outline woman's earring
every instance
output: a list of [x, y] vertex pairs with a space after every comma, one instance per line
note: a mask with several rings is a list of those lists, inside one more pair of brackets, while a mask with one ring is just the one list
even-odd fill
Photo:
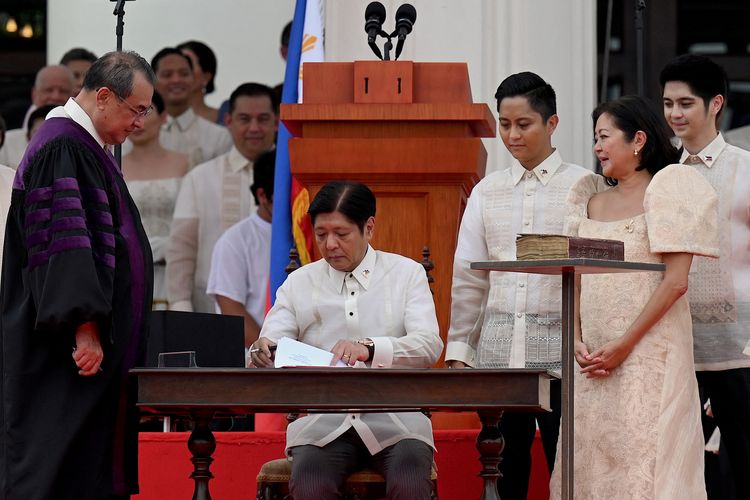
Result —
[[639, 154], [639, 152], [636, 148], [634, 151], [634, 155], [636, 158]]

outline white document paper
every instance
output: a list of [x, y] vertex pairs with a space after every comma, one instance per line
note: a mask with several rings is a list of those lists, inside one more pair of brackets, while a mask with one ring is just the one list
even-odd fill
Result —
[[[323, 367], [329, 366], [333, 357], [333, 353], [286, 337], [282, 337], [278, 342], [274, 360], [274, 364], [275, 368], [286, 367], [316, 366]], [[348, 365], [339, 360], [335, 366], [338, 367], [348, 367]]]

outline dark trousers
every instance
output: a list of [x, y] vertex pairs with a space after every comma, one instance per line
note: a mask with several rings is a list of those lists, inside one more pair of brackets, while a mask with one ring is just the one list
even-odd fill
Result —
[[550, 475], [554, 466], [561, 414], [561, 381], [553, 380], [550, 385], [550, 399], [552, 411], [543, 413], [519, 413], [505, 412], [500, 423], [500, 430], [504, 438], [505, 443], [499, 468], [501, 476], [498, 482], [498, 493], [503, 500], [526, 500], [531, 469], [531, 450], [538, 423]]
[[433, 459], [433, 449], [422, 441], [411, 439], [402, 440], [375, 455], [371, 455], [353, 428], [352, 428], [324, 447], [309, 445], [299, 446], [291, 448], [292, 470], [289, 484], [291, 496], [296, 500], [334, 500], [340, 498], [342, 487], [348, 475], [364, 468], [372, 467], [385, 477], [387, 498], [391, 500], [429, 500], [433, 487], [430, 477]]
[[[710, 398], [714, 421], [721, 431], [721, 438], [720, 454], [727, 453], [737, 499], [750, 499], [750, 368], [716, 371], [705, 371], [697, 372], [697, 379], [703, 395]], [[707, 474], [707, 489], [712, 490], [711, 479]]]

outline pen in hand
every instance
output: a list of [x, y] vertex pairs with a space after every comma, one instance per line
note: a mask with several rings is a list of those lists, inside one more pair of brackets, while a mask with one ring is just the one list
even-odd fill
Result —
[[[261, 348], [251, 348], [248, 352], [251, 354], [261, 352]], [[277, 346], [275, 345], [269, 345], [268, 348], [270, 352], [274, 352], [276, 350]]]

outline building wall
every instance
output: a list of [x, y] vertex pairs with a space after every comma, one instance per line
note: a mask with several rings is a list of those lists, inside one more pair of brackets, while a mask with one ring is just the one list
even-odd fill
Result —
[[[432, 61], [464, 61], [468, 63], [474, 100], [495, 107], [494, 92], [500, 81], [511, 73], [527, 70], [536, 71], [557, 90], [560, 124], [553, 140], [566, 160], [592, 167], [590, 113], [595, 101], [596, 56], [595, 33], [595, 1], [582, 0], [411, 0], [418, 13], [414, 30], [407, 40], [401, 60]], [[215, 106], [241, 82], [256, 81], [273, 85], [283, 80], [283, 63], [278, 53], [280, 31], [293, 14], [294, 0], [179, 0], [142, 0], [126, 3], [124, 48], [138, 51], [148, 59], [160, 48], [193, 38], [204, 41], [216, 51], [219, 60], [217, 91], [206, 100]], [[56, 61], [71, 46], [84, 46], [101, 54], [115, 47], [113, 3], [90, 0], [49, 0], [48, 61]], [[364, 11], [370, 0], [326, 0], [326, 60], [345, 61], [375, 58], [367, 45], [364, 30]], [[497, 137], [485, 140], [489, 156], [488, 172], [507, 164], [510, 158]], [[393, 30], [395, 12], [402, 1], [381, 0], [389, 15], [383, 28]]]

